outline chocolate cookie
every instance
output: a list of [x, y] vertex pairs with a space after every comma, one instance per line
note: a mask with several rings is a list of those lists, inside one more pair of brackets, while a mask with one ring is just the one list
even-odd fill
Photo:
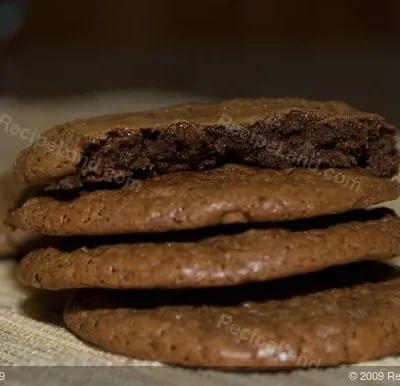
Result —
[[367, 168], [377, 176], [395, 176], [399, 166], [399, 156], [394, 137], [395, 129], [380, 116], [359, 111], [341, 102], [320, 102], [297, 99], [261, 99], [232, 100], [207, 104], [189, 104], [136, 113], [106, 116], [70, 122], [52, 128], [35, 144], [21, 153], [16, 161], [15, 170], [25, 181], [36, 184], [51, 184], [55, 187], [69, 188], [79, 186], [83, 183], [113, 181], [117, 178], [182, 171], [210, 169], [225, 163], [239, 163], [269, 168], [281, 169], [306, 166], [340, 168]]
[[[118, 237], [116, 243], [107, 245], [103, 237], [100, 246], [87, 246], [90, 241], [86, 240], [85, 246], [74, 250], [50, 248], [36, 250], [27, 255], [19, 265], [18, 275], [23, 284], [34, 287], [54, 290], [70, 288], [89, 287], [118, 288], [162, 288], [201, 287], [230, 285], [252, 281], [270, 280], [318, 270], [334, 265], [369, 259], [386, 259], [400, 256], [400, 219], [388, 210], [377, 209], [369, 211], [362, 211], [310, 221], [299, 221], [254, 229], [238, 233], [208, 237], [202, 237], [200, 232], [169, 235], [143, 243], [139, 234], [136, 238], [127, 236], [122, 244]], [[170, 242], [169, 237], [174, 237], [182, 240]], [[215, 234], [224, 230], [217, 228]], [[206, 233], [214, 233], [207, 229]]]
[[202, 290], [118, 291], [85, 290], [76, 294], [67, 305], [64, 314], [65, 323], [70, 330], [85, 340], [112, 352], [147, 360], [154, 360], [177, 365], [261, 370], [346, 364], [397, 354], [400, 350], [400, 281], [398, 273], [383, 272], [379, 265], [366, 265], [356, 264], [292, 278], [252, 285]]
[[262, 169], [233, 165], [201, 172], [178, 172], [164, 175], [116, 190], [99, 190], [82, 194], [76, 198], [43, 196], [30, 199], [12, 213], [10, 220], [11, 224], [22, 229], [40, 232], [44, 234], [73, 235], [97, 235], [139, 232], [152, 232], [191, 229], [222, 224], [289, 220], [313, 217], [344, 212], [353, 209], [364, 208], [385, 201], [396, 199], [399, 194], [399, 184], [388, 179], [374, 177], [367, 171], [348, 169], [339, 170], [289, 169], [280, 171], [269, 169]]
[[4, 222], [8, 215], [8, 211], [19, 201], [27, 188], [21, 181], [10, 173], [0, 175], [0, 258], [7, 257], [20, 257], [21, 254], [29, 250], [32, 243], [39, 242], [41, 236], [22, 230], [14, 230]]

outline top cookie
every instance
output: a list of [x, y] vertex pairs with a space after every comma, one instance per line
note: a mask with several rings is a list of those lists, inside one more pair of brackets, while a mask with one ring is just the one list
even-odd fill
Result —
[[231, 162], [278, 169], [293, 167], [333, 167], [350, 168], [359, 167], [371, 170], [377, 176], [392, 176], [396, 174], [399, 166], [399, 156], [394, 137], [395, 129], [380, 116], [359, 111], [341, 102], [320, 102], [297, 99], [261, 99], [241, 99], [205, 104], [189, 104], [142, 112], [106, 116], [70, 122], [51, 128], [40, 140], [20, 153], [15, 164], [15, 172], [26, 182], [37, 184], [50, 184], [54, 187], [71, 188], [90, 182], [109, 182], [128, 176], [141, 177], [155, 173], [164, 173], [189, 170], [202, 170]]

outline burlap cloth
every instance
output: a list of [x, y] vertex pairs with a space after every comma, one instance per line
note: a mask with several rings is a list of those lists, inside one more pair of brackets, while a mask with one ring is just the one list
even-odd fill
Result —
[[[368, 363], [368, 367], [344, 367], [337, 369], [313, 369], [282, 373], [268, 374], [248, 374], [226, 373], [213, 371], [180, 369], [158, 364], [133, 360], [120, 356], [106, 353], [82, 342], [67, 331], [62, 325], [61, 310], [66, 293], [46, 293], [27, 290], [18, 284], [14, 276], [16, 262], [8, 259], [0, 262], [0, 385], [135, 385], [230, 385], [351, 385], [368, 382], [348, 380], [350, 371], [357, 371], [359, 377], [361, 371], [374, 371], [378, 373], [375, 377], [385, 378], [373, 384], [396, 384], [390, 378], [389, 372], [400, 372], [400, 356]], [[80, 116], [127, 110], [171, 103], [183, 100], [194, 100], [189, 96], [155, 96], [147, 95], [101, 96], [97, 96], [83, 100], [53, 102], [46, 104], [20, 104], [13, 101], [0, 101], [0, 114], [7, 114], [12, 117], [14, 122], [22, 126], [41, 129], [57, 122]], [[17, 137], [12, 137], [2, 129], [0, 135], [1, 142], [0, 155], [2, 172], [10, 167], [16, 152], [27, 145]], [[389, 205], [400, 212], [400, 201]]]

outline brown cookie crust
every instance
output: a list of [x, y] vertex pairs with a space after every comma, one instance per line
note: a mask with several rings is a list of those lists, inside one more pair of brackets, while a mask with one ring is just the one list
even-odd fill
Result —
[[396, 354], [400, 349], [400, 281], [398, 277], [387, 280], [379, 276], [375, 265], [369, 266], [375, 279], [362, 279], [362, 265], [356, 264], [293, 278], [253, 285], [205, 290], [155, 291], [79, 291], [68, 304], [64, 312], [64, 319], [68, 328], [78, 336], [106, 350], [140, 359], [159, 361], [176, 365], [210, 367], [240, 370], [266, 370], [349, 364]]
[[99, 190], [92, 192], [83, 192], [79, 197], [70, 199], [58, 199], [51, 196], [42, 196], [29, 199], [20, 207], [13, 211], [9, 220], [13, 226], [45, 234], [68, 235], [98, 235], [143, 232], [161, 232], [175, 230], [193, 229], [224, 224], [292, 220], [346, 212], [353, 209], [359, 209], [383, 202], [396, 199], [399, 195], [399, 184], [388, 179], [375, 177], [366, 171], [349, 169], [337, 170], [330, 169], [323, 171], [299, 168], [282, 170], [262, 169], [231, 165], [202, 172], [183, 172], [167, 174], [148, 180], [144, 180], [141, 184], [116, 190]]
[[138, 177], [187, 170], [203, 170], [229, 163], [237, 163], [269, 168], [282, 169], [307, 165], [336, 168], [366, 168], [377, 176], [392, 177], [397, 173], [400, 160], [394, 137], [395, 129], [380, 116], [359, 111], [344, 103], [335, 101], [321, 102], [287, 98], [283, 99], [240, 99], [204, 104], [187, 104], [155, 110], [77, 120], [51, 128], [38, 143], [21, 152], [15, 163], [15, 171], [24, 181], [36, 184], [51, 184], [55, 187], [72, 188], [85, 183], [111, 181], [118, 178], [131, 176]]
[[27, 252], [34, 243], [39, 244], [40, 236], [20, 229], [15, 230], [6, 224], [9, 210], [13, 208], [19, 201], [27, 189], [27, 186], [21, 182], [19, 178], [15, 177], [11, 172], [0, 175], [0, 258], [16, 257], [20, 258], [22, 254]]
[[275, 224], [232, 234], [198, 238], [184, 234], [180, 235], [180, 241], [173, 241], [166, 235], [163, 240], [151, 240], [143, 243], [143, 237], [125, 237], [125, 242], [108, 243], [102, 238], [102, 245], [91, 247], [86, 240], [81, 248], [67, 250], [67, 242], [63, 248], [46, 248], [33, 251], [23, 259], [18, 268], [19, 279], [24, 285], [52, 290], [87, 287], [98, 288], [130, 289], [141, 288], [171, 288], [225, 286], [254, 281], [270, 280], [319, 270], [332, 266], [362, 260], [376, 260], [393, 258], [400, 255], [400, 219], [389, 211], [382, 209], [375, 209], [370, 211], [362, 211], [320, 219]]

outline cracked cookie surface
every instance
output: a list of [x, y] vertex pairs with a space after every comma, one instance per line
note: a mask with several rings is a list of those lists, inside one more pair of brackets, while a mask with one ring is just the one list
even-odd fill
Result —
[[289, 98], [275, 99], [258, 98], [254, 99], [236, 99], [210, 103], [173, 106], [154, 110], [104, 116], [77, 120], [56, 126], [45, 133], [39, 142], [21, 152], [15, 163], [15, 171], [24, 181], [34, 184], [49, 184], [62, 188], [74, 188], [86, 183], [112, 181], [122, 177], [159, 174], [181, 171], [199, 171], [233, 163], [278, 169], [313, 165], [326, 168], [363, 168], [380, 177], [392, 177], [397, 173], [399, 165], [399, 155], [394, 138], [395, 128], [378, 115], [360, 111], [342, 102], [330, 101], [323, 102]]

